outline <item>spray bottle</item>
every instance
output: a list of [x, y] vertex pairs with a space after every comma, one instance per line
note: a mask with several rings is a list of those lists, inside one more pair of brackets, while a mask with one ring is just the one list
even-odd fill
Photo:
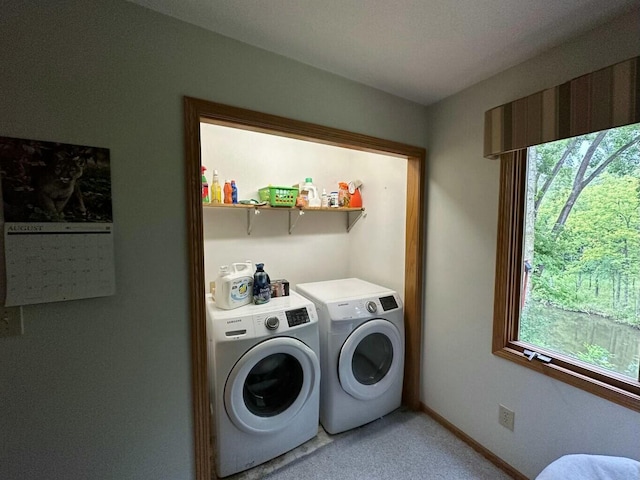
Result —
[[202, 166], [201, 167], [201, 171], [202, 191], [202, 202], [205, 203], [210, 203], [209, 190], [209, 186], [204, 172], [206, 171], [206, 167]]

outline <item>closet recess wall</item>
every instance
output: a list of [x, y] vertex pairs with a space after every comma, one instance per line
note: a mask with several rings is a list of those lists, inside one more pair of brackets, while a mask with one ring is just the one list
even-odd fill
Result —
[[421, 327], [422, 313], [423, 235], [424, 209], [425, 149], [359, 134], [193, 98], [184, 97], [187, 216], [187, 226], [189, 250], [191, 327], [192, 333], [192, 393], [194, 413], [194, 443], [197, 480], [211, 479], [210, 447], [209, 406], [207, 378], [207, 350], [204, 295], [205, 287], [204, 280], [203, 212], [201, 186], [200, 122], [209, 123], [244, 129], [364, 151], [399, 157], [407, 161], [406, 230], [404, 294], [406, 340], [403, 403], [413, 409], [419, 409]]

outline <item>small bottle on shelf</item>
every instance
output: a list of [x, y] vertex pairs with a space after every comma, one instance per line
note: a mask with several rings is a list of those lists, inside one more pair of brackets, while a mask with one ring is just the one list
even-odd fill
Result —
[[217, 204], [222, 203], [221, 188], [220, 184], [217, 170], [214, 170], [214, 172], [211, 187], [211, 199], [212, 203]]
[[202, 202], [207, 204], [210, 203], [209, 188], [209, 186], [204, 172], [206, 171], [206, 167], [202, 166], [201, 167], [201, 171], [202, 193]]
[[225, 180], [224, 189], [223, 188], [224, 194], [224, 203], [227, 204], [232, 204], [232, 188], [229, 180]]
[[328, 207], [329, 207], [329, 196], [326, 192], [326, 189], [323, 189], [321, 197], [321, 207], [325, 208]]
[[238, 197], [237, 188], [235, 180], [231, 180], [232, 201], [233, 204], [237, 204], [238, 202]]

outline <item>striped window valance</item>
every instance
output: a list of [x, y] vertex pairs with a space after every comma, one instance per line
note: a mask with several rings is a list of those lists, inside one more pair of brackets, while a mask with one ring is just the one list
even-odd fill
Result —
[[489, 158], [497, 158], [500, 154], [539, 144], [633, 123], [640, 122], [640, 56], [579, 77], [558, 86], [548, 89], [492, 109], [485, 113], [485, 126], [484, 157]]

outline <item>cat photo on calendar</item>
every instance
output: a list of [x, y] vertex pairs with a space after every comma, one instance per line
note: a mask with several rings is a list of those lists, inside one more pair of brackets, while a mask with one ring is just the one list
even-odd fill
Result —
[[0, 171], [4, 222], [112, 222], [110, 159], [109, 150], [105, 148], [5, 137], [0, 137]]

